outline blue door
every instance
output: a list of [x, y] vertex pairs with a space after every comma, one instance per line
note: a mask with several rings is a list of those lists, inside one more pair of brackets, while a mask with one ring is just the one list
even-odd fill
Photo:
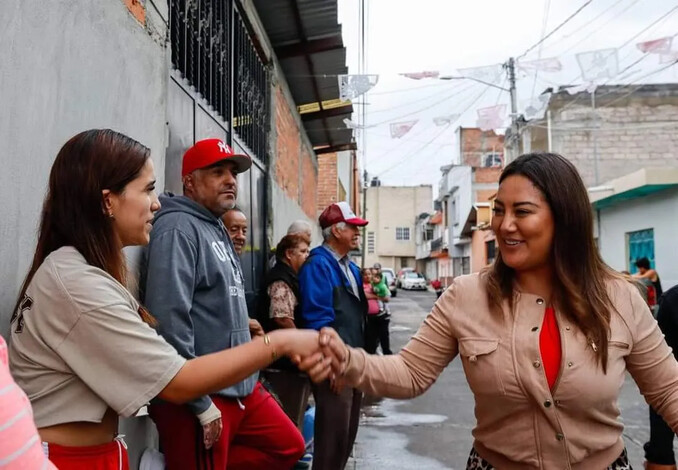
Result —
[[628, 269], [632, 274], [638, 272], [634, 262], [638, 259], [645, 257], [649, 259], [651, 267], [655, 268], [654, 232], [653, 229], [646, 229], [644, 230], [636, 231], [627, 233], [627, 237]]

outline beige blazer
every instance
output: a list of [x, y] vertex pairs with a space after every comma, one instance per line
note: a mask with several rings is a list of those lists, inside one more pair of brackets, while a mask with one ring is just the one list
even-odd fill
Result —
[[596, 352], [583, 333], [556, 309], [562, 348], [562, 364], [554, 390], [550, 391], [541, 363], [539, 335], [546, 307], [542, 298], [526, 293], [516, 293], [514, 311], [510, 312], [506, 301], [501, 315], [492, 313], [487, 303], [485, 284], [481, 274], [458, 277], [436, 303], [417, 333], [400, 353], [394, 356], [373, 356], [352, 348], [346, 378], [348, 383], [369, 394], [398, 398], [407, 398], [419, 395], [429, 388], [452, 359], [460, 355], [467, 380], [474, 395], [477, 424], [473, 431], [474, 446], [480, 455], [499, 469], [604, 469], [622, 453], [624, 446], [621, 436], [623, 428], [617, 401], [627, 371], [631, 374], [645, 398], [664, 418], [674, 431], [678, 431], [678, 366], [646, 304], [634, 286], [622, 280], [609, 280], [608, 291], [618, 312], [612, 315], [607, 374], [603, 373], [596, 360]]

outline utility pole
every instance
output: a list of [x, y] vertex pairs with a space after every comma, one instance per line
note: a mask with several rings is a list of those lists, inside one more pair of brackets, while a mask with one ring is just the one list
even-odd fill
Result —
[[508, 73], [509, 87], [511, 111], [511, 138], [516, 147], [516, 155], [520, 154], [520, 141], [518, 117], [516, 85], [515, 70], [515, 61], [512, 56], [505, 65]]
[[594, 89], [591, 93], [591, 101], [593, 116], [594, 123], [592, 132], [593, 140], [594, 166], [594, 170], [595, 186], [598, 186], [600, 184], [599, 177], [599, 169], [597, 137], [598, 132], [597, 131], [599, 125], [598, 118], [596, 110], [596, 105], [595, 96], [596, 90]]
[[[368, 174], [365, 168], [363, 172], [362, 197], [362, 205], [361, 209], [362, 215], [363, 220], [366, 220], [367, 191], [368, 183]], [[366, 246], [367, 235], [367, 231], [366, 227], [362, 227], [362, 250], [361, 265], [361, 269], [364, 269], [366, 264], [367, 244]]]

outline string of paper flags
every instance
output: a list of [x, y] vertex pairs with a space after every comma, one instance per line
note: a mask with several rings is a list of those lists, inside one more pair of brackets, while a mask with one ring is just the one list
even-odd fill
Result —
[[[608, 48], [574, 54], [584, 83], [567, 89], [568, 93], [577, 93], [583, 91], [593, 92], [601, 81], [616, 78], [620, 72], [619, 61], [619, 53], [617, 48]], [[500, 80], [503, 72], [503, 64], [485, 66], [458, 69], [459, 76], [443, 76], [440, 72], [431, 70], [418, 72], [399, 73], [401, 76], [414, 80], [436, 79], [440, 80], [459, 79], [468, 79], [494, 86]], [[380, 76], [375, 74], [345, 74], [337, 76], [341, 101], [351, 101], [366, 93], [377, 85]], [[678, 60], [678, 48], [674, 48], [674, 35], [636, 43], [636, 48], [644, 54], [657, 56], [660, 64], [669, 64]], [[483, 130], [501, 129], [507, 117], [507, 104], [498, 105], [477, 109], [476, 126]], [[524, 76], [531, 73], [552, 73], [559, 72], [563, 69], [561, 61], [556, 57], [528, 61], [522, 60], [516, 61], [516, 71]], [[543, 118], [552, 93], [544, 93], [523, 103], [523, 115], [528, 119], [536, 119]], [[406, 135], [420, 121], [416, 119], [389, 123], [390, 136], [394, 139], [399, 139]], [[452, 125], [461, 115], [456, 113], [434, 117], [432, 122], [437, 126]], [[344, 124], [351, 129], [361, 130], [378, 126], [357, 123], [349, 119], [344, 119]]]

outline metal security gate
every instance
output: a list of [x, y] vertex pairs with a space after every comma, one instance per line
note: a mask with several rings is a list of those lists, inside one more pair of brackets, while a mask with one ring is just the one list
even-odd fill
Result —
[[181, 175], [181, 160], [184, 152], [197, 141], [206, 138], [220, 138], [229, 143], [235, 150], [252, 156], [253, 164], [251, 170], [238, 176], [239, 189], [238, 205], [248, 217], [250, 227], [248, 244], [242, 258], [248, 304], [252, 313], [256, 292], [261, 284], [266, 265], [266, 230], [267, 212], [266, 181], [270, 111], [270, 83], [268, 69], [262, 61], [251, 39], [247, 22], [238, 3], [232, 0], [168, 0], [170, 15], [170, 33], [172, 66], [168, 87], [168, 118], [169, 146], [166, 153], [165, 170], [165, 188], [178, 194], [182, 193]]

